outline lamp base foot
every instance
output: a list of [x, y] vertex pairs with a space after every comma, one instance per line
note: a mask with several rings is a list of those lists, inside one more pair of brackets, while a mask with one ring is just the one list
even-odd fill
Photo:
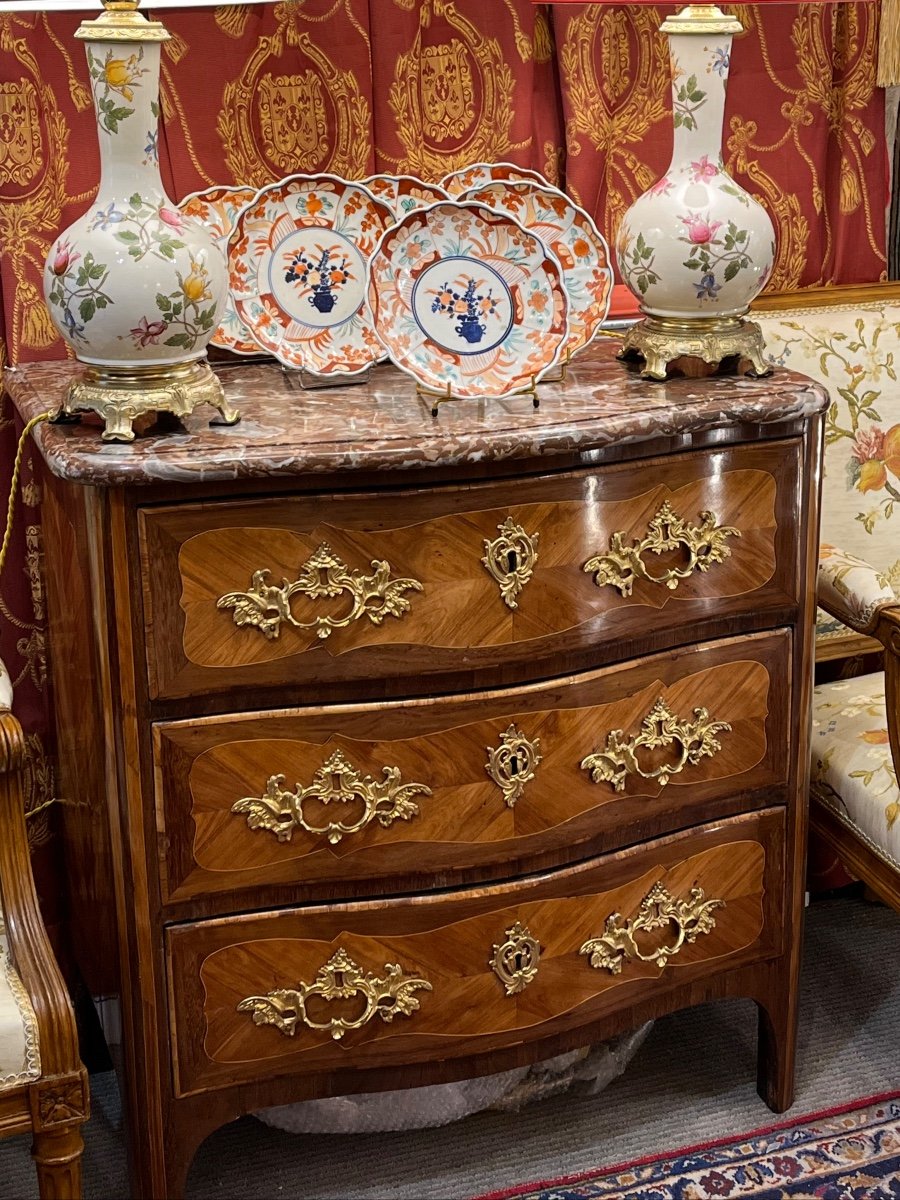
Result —
[[621, 360], [643, 359], [642, 378], [660, 381], [666, 380], [669, 366], [679, 358], [694, 358], [711, 365], [719, 365], [729, 359], [736, 359], [746, 364], [744, 373], [759, 377], [771, 374], [772, 367], [765, 357], [765, 345], [761, 329], [756, 323], [741, 317], [719, 317], [688, 319], [648, 316], [626, 331], [622, 349], [618, 355]]
[[199, 405], [207, 403], [219, 412], [218, 423], [232, 425], [240, 419], [240, 414], [228, 403], [221, 383], [204, 359], [184, 364], [161, 367], [156, 366], [125, 368], [88, 366], [84, 376], [71, 384], [57, 419], [66, 419], [82, 412], [94, 412], [105, 421], [102, 441], [130, 442], [135, 439], [134, 421], [148, 414], [168, 413], [181, 417], [188, 415]]

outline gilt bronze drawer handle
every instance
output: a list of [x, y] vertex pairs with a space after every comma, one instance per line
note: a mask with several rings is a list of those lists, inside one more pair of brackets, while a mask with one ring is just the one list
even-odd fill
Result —
[[502, 792], [508, 807], [513, 807], [523, 794], [525, 785], [535, 778], [535, 769], [542, 759], [539, 739], [530, 740], [513, 723], [500, 737], [500, 745], [496, 747], [486, 747], [489, 756], [485, 769]]
[[[312, 1030], [328, 1032], [334, 1040], [341, 1040], [347, 1031], [361, 1028], [377, 1015], [384, 1022], [391, 1022], [395, 1016], [408, 1016], [420, 1008], [420, 1000], [413, 994], [419, 990], [432, 991], [432, 985], [423, 978], [404, 975], [399, 964], [386, 963], [383, 977], [365, 973], [343, 948], [339, 948], [329, 961], [320, 969], [312, 983], [301, 982], [296, 989], [276, 989], [263, 996], [250, 996], [238, 1003], [237, 1012], [250, 1012], [254, 1025], [273, 1025], [284, 1036], [293, 1037], [300, 1023]], [[310, 996], [317, 996], [326, 1001], [345, 1000], [360, 996], [365, 1002], [364, 1010], [355, 1018], [335, 1017], [326, 1022], [315, 1021], [307, 1012], [306, 1003]]]
[[501, 598], [510, 609], [516, 609], [519, 594], [532, 577], [538, 556], [539, 533], [529, 534], [509, 516], [498, 528], [500, 536], [494, 539], [484, 539], [484, 555], [481, 561], [489, 573], [499, 586]]
[[[707, 572], [714, 564], [723, 562], [731, 553], [730, 547], [725, 544], [728, 537], [741, 537], [738, 528], [718, 525], [716, 516], [710, 511], [700, 512], [700, 526], [687, 523], [665, 502], [648, 525], [645, 537], [626, 547], [622, 530], [610, 535], [608, 552], [590, 558], [584, 565], [584, 571], [594, 574], [594, 582], [599, 588], [608, 585], [617, 588], [623, 597], [631, 596], [635, 578], [664, 585], [672, 591], [696, 570]], [[644, 554], [660, 554], [681, 548], [687, 556], [687, 562], [681, 566], [672, 567], [657, 575], [652, 574], [643, 558]]]
[[510, 929], [506, 930], [504, 942], [493, 945], [493, 952], [489, 964], [503, 985], [507, 996], [520, 993], [537, 975], [541, 951], [540, 945], [526, 926], [517, 921]]
[[[328, 638], [334, 628], [345, 628], [364, 616], [375, 625], [381, 625], [386, 616], [402, 617], [412, 605], [404, 592], [425, 590], [422, 583], [412, 578], [390, 579], [391, 567], [386, 560], [371, 560], [372, 574], [367, 576], [357, 569], [351, 570], [324, 542], [302, 566], [295, 581], [283, 580], [280, 587], [266, 583], [270, 572], [264, 568], [253, 573], [249, 591], [226, 593], [216, 602], [219, 609], [232, 609], [236, 626], [255, 626], [270, 640], [278, 638], [284, 621], [299, 629], [316, 629], [319, 638]], [[342, 616], [322, 615], [304, 623], [295, 618], [291, 609], [291, 597], [301, 594], [311, 599], [334, 598], [345, 592], [351, 601], [351, 609]]]
[[[374, 819], [387, 829], [395, 819], [409, 820], [420, 812], [413, 798], [417, 795], [432, 796], [431, 788], [419, 783], [401, 784], [400, 768], [388, 766], [383, 768], [384, 779], [380, 781], [359, 772], [339, 749], [315, 772], [311, 785], [304, 787], [298, 783], [293, 792], [284, 788], [285, 775], [270, 775], [264, 797], [244, 797], [232, 806], [232, 813], [246, 814], [250, 829], [264, 829], [275, 834], [279, 842], [290, 841], [295, 829], [300, 828], [314, 835], [326, 837], [329, 843], [336, 844], [346, 835], [364, 830]], [[304, 814], [304, 803], [310, 800], [318, 802], [323, 806], [337, 806], [342, 815], [322, 824], [313, 824]], [[350, 813], [362, 811], [354, 820], [346, 820], [347, 805]]]
[[[692, 720], [684, 720], [676, 716], [660, 697], [644, 719], [639, 733], [626, 740], [622, 730], [614, 730], [607, 734], [606, 746], [584, 758], [579, 766], [590, 772], [593, 782], [611, 782], [616, 791], [623, 791], [629, 774], [648, 779], [658, 779], [661, 786], [665, 786], [671, 777], [681, 772], [687, 764], [695, 765], [704, 757], [711, 757], [722, 748], [715, 734], [732, 729], [728, 722], [710, 720], [707, 708], [694, 708]], [[678, 761], [663, 763], [647, 772], [642, 768], [637, 757], [638, 750], [665, 748], [674, 745], [680, 748]]]
[[[590, 967], [609, 970], [612, 975], [620, 974], [625, 960], [636, 960], [655, 964], [661, 969], [687, 944], [693, 943], [699, 935], [708, 933], [717, 926], [713, 910], [726, 907], [723, 899], [706, 900], [704, 890], [696, 885], [692, 888], [688, 899], [676, 900], [659, 881], [643, 899], [636, 917], [623, 922], [622, 914], [612, 913], [606, 920], [603, 934], [584, 943], [578, 953], [589, 956]], [[677, 932], [674, 943], [661, 946], [647, 954], [642, 952], [635, 939], [639, 933], [650, 933], [668, 925], [674, 926]]]

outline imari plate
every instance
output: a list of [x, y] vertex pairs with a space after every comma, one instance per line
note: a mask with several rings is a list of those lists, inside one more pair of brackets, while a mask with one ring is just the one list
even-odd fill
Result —
[[566, 195], [557, 189], [540, 187], [526, 182], [496, 181], [465, 193], [463, 199], [478, 202], [507, 213], [540, 237], [559, 259], [569, 300], [569, 336], [563, 351], [564, 359], [570, 359], [593, 339], [607, 315], [610, 303], [613, 279], [608, 246], [589, 215], [571, 202]]
[[412, 176], [380, 174], [371, 176], [361, 182], [378, 199], [389, 206], [398, 220], [411, 211], [449, 198], [447, 191], [438, 185], [426, 183]]
[[[218, 246], [227, 257], [227, 244], [238, 213], [256, 194], [256, 188], [215, 186], [186, 196], [178, 206], [184, 214], [198, 219], [210, 229]], [[236, 313], [232, 299], [229, 294], [219, 326], [210, 343], [238, 354], [258, 354], [260, 349]]]
[[508, 163], [478, 163], [449, 173], [440, 182], [440, 186], [454, 198], [460, 198], [465, 191], [499, 180], [527, 181], [543, 187], [554, 186], [537, 171]]
[[368, 260], [383, 232], [395, 222], [391, 210], [361, 185], [332, 176], [295, 176], [260, 190], [239, 215], [229, 243], [229, 281], [235, 309], [257, 343], [289, 367], [319, 375], [358, 374], [383, 354], [364, 304]]
[[541, 240], [507, 215], [477, 204], [446, 201], [412, 212], [385, 234], [371, 259], [368, 298], [377, 332], [395, 365], [412, 375], [423, 389], [454, 397], [506, 397], [532, 387], [557, 361], [567, 337], [567, 299], [559, 263]]

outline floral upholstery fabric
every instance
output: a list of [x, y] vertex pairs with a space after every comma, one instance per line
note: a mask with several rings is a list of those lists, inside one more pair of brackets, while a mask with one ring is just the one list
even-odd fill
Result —
[[0, 1091], [27, 1083], [40, 1076], [40, 1061], [36, 1018], [27, 994], [9, 959], [1, 896], [0, 899]]
[[820, 603], [828, 610], [828, 614], [836, 614], [847, 625], [860, 632], [871, 632], [879, 609], [897, 602], [897, 597], [885, 578], [868, 563], [856, 556], [824, 543], [820, 548], [817, 586]]
[[[900, 301], [885, 300], [861, 305], [841, 305], [755, 314], [767, 342], [768, 356], [778, 365], [793, 368], [821, 382], [830, 392], [831, 404], [827, 414], [822, 513], [822, 542], [837, 546], [871, 564], [878, 574], [878, 586], [900, 596], [900, 447]], [[834, 637], [846, 633], [839, 621], [820, 612], [819, 637]]]
[[812, 787], [814, 794], [828, 804], [900, 871], [900, 790], [889, 744], [883, 673], [877, 672], [863, 677], [816, 686], [813, 698]]

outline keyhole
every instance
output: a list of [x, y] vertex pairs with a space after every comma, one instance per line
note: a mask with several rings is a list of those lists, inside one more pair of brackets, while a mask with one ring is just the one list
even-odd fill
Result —
[[510, 758], [510, 775], [514, 777], [527, 771], [528, 765], [528, 756], [525, 750], [520, 748], [513, 753]]
[[344, 989], [345, 984], [344, 981], [344, 971], [335, 971], [333, 976], [335, 983], [337, 989]]
[[518, 562], [517, 552], [513, 549], [507, 551], [508, 572], [513, 574], [517, 570]]

